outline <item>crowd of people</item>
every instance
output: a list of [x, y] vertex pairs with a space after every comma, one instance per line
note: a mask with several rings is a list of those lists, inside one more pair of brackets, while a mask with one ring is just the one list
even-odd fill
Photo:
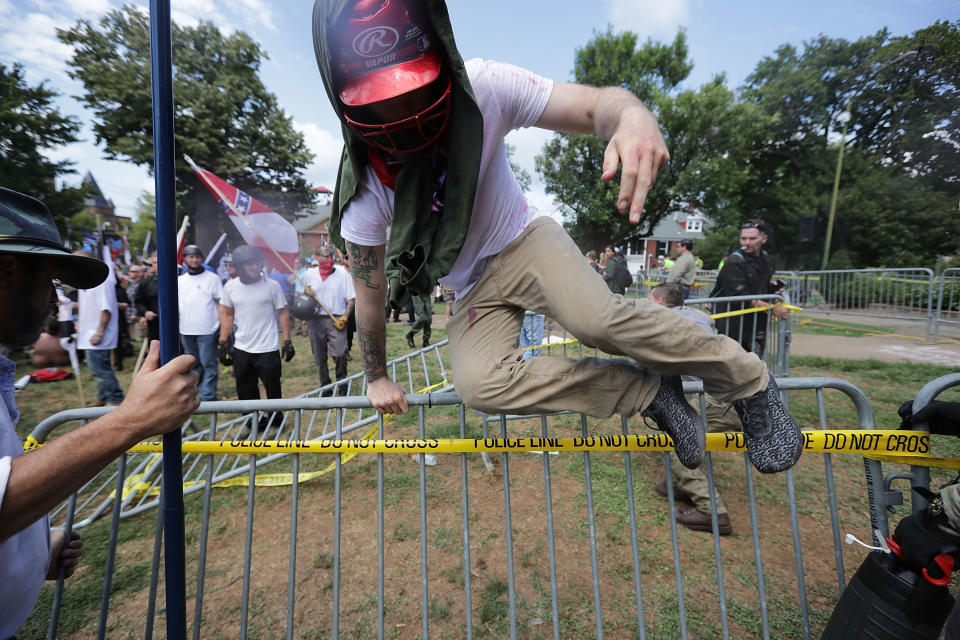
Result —
[[[239, 399], [258, 398], [261, 382], [269, 398], [281, 397], [280, 366], [295, 357], [289, 311], [307, 324], [320, 382], [331, 383], [326, 359], [334, 357], [337, 382], [343, 382], [348, 315], [354, 312], [369, 401], [379, 413], [402, 414], [409, 410], [404, 390], [386, 369], [386, 310], [416, 296], [429, 298], [438, 282], [453, 300], [447, 330], [454, 381], [464, 403], [479, 411], [526, 415], [568, 411], [604, 418], [616, 414], [646, 418], [672, 438], [680, 465], [691, 470], [701, 465], [706, 437], [699, 415], [684, 397], [680, 375], [697, 375], [710, 395], [737, 413], [751, 463], [762, 473], [784, 472], [799, 461], [803, 435], [783, 404], [776, 381], [756, 352], [654, 301], [619, 296], [632, 281], [624, 259], [608, 246], [600, 262], [587, 260], [561, 226], [529, 205], [511, 168], [503, 137], [511, 130], [532, 126], [565, 133], [596, 136], [608, 142], [599, 179], [620, 181], [615, 208], [634, 225], [640, 221], [648, 191], [670, 158], [657, 118], [638, 98], [620, 86], [596, 87], [557, 82], [504, 62], [460, 58], [444, 3], [403, 0], [373, 2], [317, 0], [313, 13], [314, 49], [324, 88], [343, 126], [344, 150], [328, 228], [333, 248], [317, 248], [315, 266], [289, 274], [264, 271], [264, 255], [251, 245], [238, 246], [211, 279], [198, 247], [184, 249], [186, 271], [180, 275], [180, 326], [185, 354], [159, 368], [159, 345], [153, 340], [145, 363], [124, 396], [113, 374], [109, 353], [118, 346], [121, 307], [104, 263], [82, 253], [67, 254], [48, 210], [39, 202], [16, 193], [1, 212], [15, 231], [0, 238], [0, 305], [30, 311], [0, 317], [0, 341], [21, 346], [35, 341], [49, 306], [51, 278], [76, 287], [77, 341], [98, 381], [98, 403], [120, 405], [105, 416], [25, 455], [13, 427], [17, 414], [12, 392], [13, 362], [0, 358], [0, 494], [0, 638], [12, 637], [31, 609], [43, 577], [76, 562], [79, 543], [51, 536], [44, 514], [136, 441], [178, 428], [204, 397], [216, 396], [216, 366], [210, 362], [214, 334], [219, 363], [232, 365]], [[520, 334], [535, 333], [544, 316], [555, 319], [586, 346], [620, 358], [586, 358], [576, 361], [524, 353]], [[155, 259], [147, 259], [139, 277], [125, 273], [128, 316], [152, 341], [159, 325]], [[407, 345], [429, 344], [431, 334], [414, 307]], [[398, 35], [391, 48], [372, 58], [363, 46], [382, 40], [360, 37], [374, 32]], [[764, 263], [751, 252], [763, 243], [755, 239], [741, 256], [744, 268]], [[267, 433], [279, 426], [273, 414], [250, 426]]]

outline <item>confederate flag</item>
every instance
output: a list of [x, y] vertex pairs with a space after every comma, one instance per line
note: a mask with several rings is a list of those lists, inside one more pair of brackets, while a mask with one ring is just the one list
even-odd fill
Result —
[[204, 169], [200, 168], [187, 157], [188, 162], [198, 176], [217, 199], [248, 245], [256, 247], [263, 252], [266, 264], [284, 273], [289, 273], [294, 260], [299, 255], [299, 243], [297, 231], [292, 224], [265, 205]]

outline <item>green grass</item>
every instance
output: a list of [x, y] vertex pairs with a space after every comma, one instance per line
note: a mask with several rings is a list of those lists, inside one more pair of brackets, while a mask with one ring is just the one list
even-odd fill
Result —
[[797, 333], [819, 335], [826, 335], [856, 337], [862, 336], [868, 333], [890, 333], [889, 329], [874, 325], [852, 323], [820, 318], [806, 318], [801, 316], [791, 321], [791, 331]]

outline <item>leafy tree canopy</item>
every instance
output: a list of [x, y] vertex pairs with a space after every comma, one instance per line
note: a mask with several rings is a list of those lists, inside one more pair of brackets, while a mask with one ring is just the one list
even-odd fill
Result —
[[128, 234], [128, 239], [132, 256], [142, 253], [148, 231], [155, 240], [156, 236], [156, 203], [155, 196], [147, 192], [141, 192], [136, 201], [134, 219]]
[[[960, 43], [960, 23], [939, 22], [905, 37], [893, 37], [885, 30], [852, 42], [821, 36], [804, 44], [802, 53], [786, 44], [760, 62], [742, 89], [742, 98], [772, 118], [773, 125], [763, 143], [755, 148], [750, 179], [742, 198], [750, 214], [770, 220], [779, 230], [778, 254], [791, 266], [819, 266], [842, 127], [836, 119], [847, 110], [849, 114], [832, 251], [843, 250], [855, 267], [934, 264], [936, 254], [955, 254], [960, 248], [960, 217], [955, 214], [960, 193]], [[801, 218], [816, 218], [820, 230], [813, 243], [792, 242]]]
[[[658, 223], [676, 210], [697, 210], [717, 222], [701, 246], [708, 251], [707, 262], [715, 261], [723, 249], [736, 248], [739, 223], [747, 217], [765, 218], [772, 229], [771, 250], [784, 267], [818, 267], [821, 260], [842, 129], [838, 117], [849, 111], [832, 249], [843, 252], [839, 258], [860, 267], [935, 264], [936, 256], [960, 253], [960, 71], [960, 21], [936, 23], [907, 36], [892, 36], [886, 29], [853, 41], [819, 36], [799, 48], [786, 44], [762, 59], [737, 93], [727, 89], [723, 75], [695, 90], [679, 88], [691, 69], [682, 30], [669, 46], [649, 41], [640, 47], [633, 33], [600, 33], [575, 55], [575, 81], [596, 86], [618, 85], [632, 91], [657, 113], [672, 158], [647, 197], [643, 221], [635, 228], [615, 211], [617, 184], [599, 182], [605, 144], [592, 136], [555, 135], [544, 147], [536, 162], [547, 189], [565, 209], [568, 230], [584, 250], [649, 235]], [[800, 242], [798, 228], [816, 222], [813, 238]]]
[[76, 142], [80, 124], [73, 118], [62, 114], [52, 105], [58, 94], [44, 85], [30, 86], [26, 81], [23, 66], [17, 63], [10, 67], [0, 63], [0, 186], [20, 192], [43, 201], [51, 211], [63, 237], [67, 237], [69, 218], [83, 208], [83, 191], [81, 187], [56, 189], [56, 179], [75, 172], [70, 161], [52, 161], [49, 153], [60, 146]]
[[[313, 159], [303, 140], [273, 94], [266, 90], [259, 76], [261, 62], [267, 54], [242, 30], [226, 36], [209, 21], [193, 27], [172, 26], [175, 115], [175, 142], [177, 155], [178, 207], [181, 213], [215, 216], [221, 228], [224, 222], [216, 204], [180, 156], [187, 154], [200, 165], [287, 215], [313, 199], [302, 171]], [[71, 76], [84, 84], [84, 94], [77, 97], [93, 112], [95, 141], [102, 145], [108, 158], [126, 160], [152, 168], [153, 158], [149, 17], [132, 5], [107, 13], [96, 25], [81, 19], [70, 29], [58, 30], [58, 37], [75, 51], [69, 62]]]
[[768, 118], [754, 105], [738, 103], [721, 76], [697, 90], [679, 90], [679, 86], [693, 68], [687, 59], [686, 35], [682, 30], [669, 46], [649, 41], [638, 48], [636, 35], [629, 32], [615, 34], [609, 28], [576, 53], [575, 82], [597, 86], [617, 85], [632, 91], [657, 113], [671, 154], [670, 166], [661, 172], [646, 201], [643, 218], [638, 226], [631, 225], [615, 208], [619, 179], [604, 184], [599, 180], [606, 143], [593, 136], [554, 135], [537, 158], [537, 170], [543, 176], [546, 188], [563, 206], [568, 217], [567, 229], [584, 250], [649, 235], [660, 221], [673, 212], [693, 208], [712, 216], [719, 210], [739, 209], [739, 192], [748, 177], [751, 147], [762, 137]]

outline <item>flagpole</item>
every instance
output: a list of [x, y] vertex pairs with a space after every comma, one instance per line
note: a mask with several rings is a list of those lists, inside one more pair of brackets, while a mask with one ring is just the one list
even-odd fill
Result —
[[225, 240], [226, 238], [226, 233], [223, 233], [215, 243], [213, 246], [204, 256], [208, 259], [212, 256], [215, 255]]
[[183, 243], [189, 222], [189, 216], [184, 216], [184, 219], [178, 232], [176, 238], [176, 254], [178, 267], [181, 263], [181, 252], [183, 245]]
[[258, 235], [265, 244], [303, 287], [305, 292], [312, 297], [323, 310], [332, 320], [335, 316], [330, 311], [323, 303], [315, 292], [301, 280], [298, 273], [290, 266], [279, 252], [255, 226], [248, 219], [246, 215], [239, 211], [236, 207], [222, 192], [217, 186], [206, 179], [201, 168], [194, 163], [194, 162], [187, 154], [182, 155], [186, 161], [200, 178], [218, 197], [237, 216], [251, 229]]
[[[172, 26], [170, 0], [149, 0], [150, 31], [156, 220], [160, 345], [160, 364], [165, 364], [179, 355], [178, 298], [175, 235], [175, 158], [172, 43]], [[178, 428], [163, 436], [161, 504], [163, 520], [166, 620], [166, 637], [170, 640], [186, 640], [185, 544], [182, 455], [182, 431]]]

